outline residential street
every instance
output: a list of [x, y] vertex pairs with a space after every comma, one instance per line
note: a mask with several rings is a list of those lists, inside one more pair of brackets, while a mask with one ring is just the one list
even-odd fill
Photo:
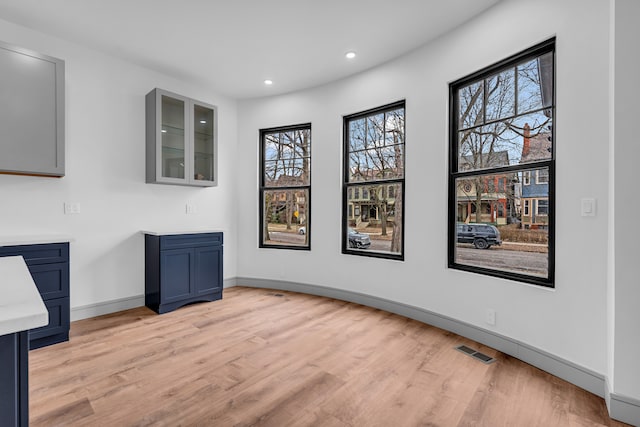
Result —
[[543, 277], [547, 277], [548, 261], [548, 253], [527, 252], [514, 250], [506, 250], [494, 247], [484, 250], [476, 249], [472, 247], [463, 247], [459, 245], [456, 248], [456, 262], [463, 264], [514, 272], [533, 275]]

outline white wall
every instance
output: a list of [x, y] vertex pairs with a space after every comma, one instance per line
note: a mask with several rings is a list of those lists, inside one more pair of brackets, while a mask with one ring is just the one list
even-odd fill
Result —
[[[405, 57], [343, 81], [307, 91], [277, 97], [239, 102], [238, 181], [239, 194], [238, 277], [274, 279], [332, 287], [371, 295], [411, 305], [492, 330], [603, 374], [607, 366], [606, 340], [608, 168], [608, 2], [601, 1], [563, 0], [525, 0], [504, 2], [447, 35]], [[557, 205], [556, 290], [447, 269], [447, 217], [448, 83], [553, 36], [557, 36]], [[345, 255], [340, 254], [342, 136], [342, 116], [385, 104], [406, 98], [406, 237], [404, 262]], [[258, 250], [258, 128], [312, 122], [312, 251]], [[596, 197], [599, 214], [591, 219], [580, 217], [580, 198]], [[485, 309], [496, 309], [498, 323], [493, 327], [484, 324]]]
[[640, 399], [640, 367], [637, 360], [640, 350], [640, 336], [637, 331], [640, 324], [640, 311], [637, 306], [640, 299], [640, 280], [638, 276], [638, 246], [640, 231], [633, 224], [636, 212], [640, 211], [640, 200], [637, 196], [638, 174], [638, 127], [640, 88], [638, 81], [638, 70], [640, 66], [640, 52], [638, 48], [640, 29], [637, 22], [640, 15], [640, 2], [633, 0], [615, 0], [615, 18], [613, 63], [614, 67], [612, 101], [613, 111], [612, 180], [614, 184], [612, 214], [612, 255], [610, 259], [611, 279], [610, 306], [612, 310], [610, 315], [611, 335], [609, 343], [610, 359], [609, 376], [614, 392]]
[[[204, 88], [193, 86], [97, 52], [0, 20], [0, 40], [12, 44], [63, 59], [66, 66], [66, 176], [60, 179], [50, 178], [0, 175], [0, 235], [52, 233], [70, 234], [75, 240], [71, 245], [71, 309], [144, 295], [144, 254], [143, 237], [138, 231], [154, 227], [213, 227], [225, 231], [224, 277], [236, 277], [236, 241], [235, 234], [236, 198], [233, 166], [236, 152], [237, 109], [235, 101], [227, 99]], [[219, 156], [219, 186], [211, 188], [198, 188], [145, 184], [145, 95], [156, 86], [219, 106]], [[81, 214], [65, 216], [63, 208], [64, 201], [81, 203]], [[193, 203], [199, 211], [194, 215], [185, 215], [186, 201]]]

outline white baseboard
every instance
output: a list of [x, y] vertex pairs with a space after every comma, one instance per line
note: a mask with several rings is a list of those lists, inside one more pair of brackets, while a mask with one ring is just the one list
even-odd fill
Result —
[[[80, 320], [125, 310], [140, 307], [145, 305], [145, 295], [139, 295], [130, 297], [77, 307], [71, 308], [70, 319], [72, 321]], [[235, 285], [237, 279], [233, 278], [231, 279], [225, 279], [223, 283], [223, 288], [231, 287]]]
[[143, 294], [138, 296], [129, 297], [110, 301], [71, 308], [70, 319], [72, 321], [80, 320], [112, 313], [138, 307], [145, 305], [145, 298]]
[[610, 416], [615, 419], [635, 426], [640, 426], [640, 400], [615, 393], [611, 390], [610, 382], [608, 376], [605, 379], [605, 399]]

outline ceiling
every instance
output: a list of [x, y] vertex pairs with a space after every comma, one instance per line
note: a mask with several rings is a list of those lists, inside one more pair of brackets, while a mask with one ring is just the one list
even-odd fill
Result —
[[[171, 0], [0, 0], [0, 18], [48, 34], [80, 44], [193, 83], [206, 86], [222, 94], [239, 99], [279, 94], [316, 86], [354, 74], [390, 60], [422, 45], [456, 27], [495, 4], [497, 0]], [[355, 51], [358, 55], [349, 61], [344, 55], [349, 51]], [[264, 79], [272, 79], [273, 85], [265, 86]]]

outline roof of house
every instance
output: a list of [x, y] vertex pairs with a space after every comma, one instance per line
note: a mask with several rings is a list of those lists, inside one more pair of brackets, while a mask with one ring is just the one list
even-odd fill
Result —
[[483, 153], [461, 156], [459, 164], [460, 169], [463, 170], [467, 168], [472, 169], [476, 169], [492, 167], [507, 166], [509, 165], [509, 156], [507, 151], [496, 151], [498, 152]]
[[528, 124], [525, 124], [524, 131], [522, 153], [520, 163], [530, 162], [535, 160], [550, 159], [552, 147], [551, 134], [550, 132], [540, 132], [533, 136], [530, 136], [530, 129]]

